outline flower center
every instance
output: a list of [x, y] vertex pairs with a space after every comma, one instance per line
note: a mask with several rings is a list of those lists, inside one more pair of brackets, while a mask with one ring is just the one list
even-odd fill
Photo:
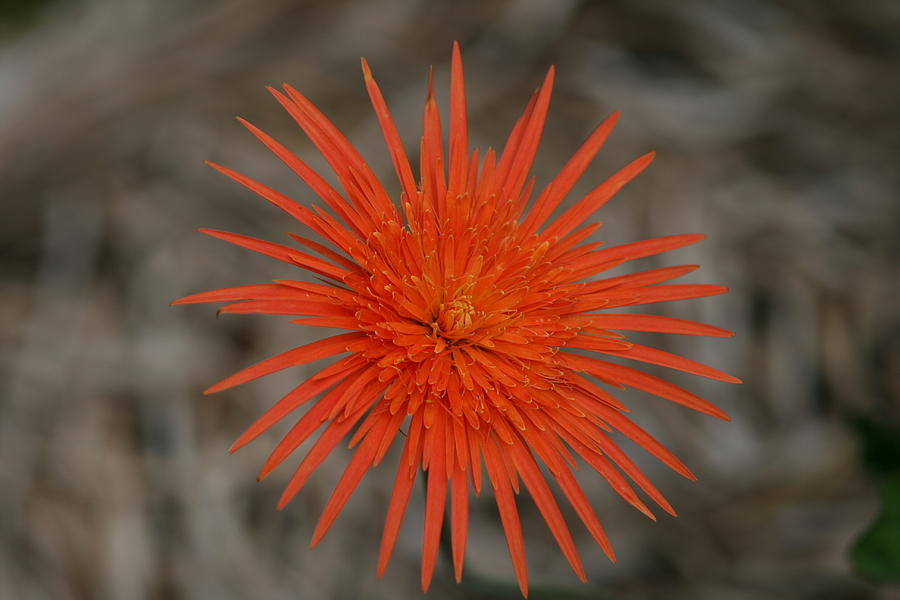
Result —
[[471, 301], [471, 296], [464, 295], [458, 297], [447, 303], [441, 305], [439, 314], [433, 325], [435, 331], [446, 338], [457, 339], [470, 332], [476, 315], [475, 309]]

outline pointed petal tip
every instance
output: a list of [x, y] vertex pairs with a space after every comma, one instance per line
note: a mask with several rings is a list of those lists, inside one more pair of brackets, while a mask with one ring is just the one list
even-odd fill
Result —
[[428, 75], [427, 90], [426, 105], [431, 105], [435, 104], [433, 82], [433, 66], [431, 65], [429, 66]]
[[[251, 437], [248, 436], [249, 430], [242, 434], [232, 443], [228, 450], [229, 454], [233, 453], [242, 448], [255, 438], [255, 436]], [[256, 478], [259, 480], [259, 477]]]
[[373, 78], [371, 69], [367, 61], [364, 57], [360, 57], [360, 61], [362, 70], [364, 75], [364, 79], [367, 81], [372, 80]]
[[552, 89], [555, 79], [555, 65], [550, 65], [545, 76], [541, 89], [542, 90], [546, 89], [548, 94], [551, 93]]
[[247, 120], [240, 116], [237, 116], [236, 119], [241, 125], [255, 134], [260, 131], [259, 129]]
[[[272, 461], [270, 456], [270, 459], [260, 470], [257, 475], [257, 481], [261, 481], [267, 477], [277, 467], [280, 462], [276, 462]], [[284, 493], [281, 498], [280, 502], [283, 501], [286, 505], [292, 496], [285, 499]]]
[[327, 528], [320, 530], [317, 528], [314, 532], [311, 538], [309, 546], [310, 550], [314, 549], [324, 537], [327, 530]]
[[[290, 96], [295, 95], [299, 97], [303, 98], [302, 94], [292, 86], [288, 83], [284, 82], [281, 84], [282, 90]], [[275, 97], [281, 101], [293, 102], [293, 100], [287, 97], [280, 91], [270, 86], [269, 90]]]

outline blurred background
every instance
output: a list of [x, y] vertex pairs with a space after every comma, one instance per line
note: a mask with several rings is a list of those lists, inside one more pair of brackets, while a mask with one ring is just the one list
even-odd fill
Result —
[[[318, 169], [326, 164], [262, 86], [290, 81], [330, 116], [391, 186], [398, 188], [359, 74], [359, 56], [369, 59], [410, 152], [417, 150], [428, 65], [434, 65], [439, 102], [445, 107], [451, 41], [463, 45], [473, 146], [499, 146], [549, 64], [557, 65], [557, 85], [535, 171], [539, 186], [549, 180], [595, 125], [613, 110], [622, 109], [620, 124], [568, 203], [636, 156], [656, 149], [657, 161], [602, 210], [600, 237], [611, 244], [683, 232], [706, 232], [705, 243], [627, 268], [700, 263], [690, 281], [729, 284], [729, 295], [653, 307], [653, 313], [703, 320], [738, 332], [732, 340], [656, 335], [645, 339], [745, 378], [743, 387], [670, 376], [724, 408], [734, 420], [725, 424], [642, 394], [623, 394], [639, 422], [673, 450], [700, 476], [698, 483], [681, 480], [628, 443], [624, 445], [681, 514], [651, 522], [622, 502], [596, 475], [579, 474], [620, 558], [612, 566], [567, 512], [590, 578], [584, 586], [572, 576], [530, 500], [520, 499], [534, 599], [900, 599], [900, 493], [900, 197], [900, 3], [893, 0], [691, 0], [317, 1], [1, 0], [0, 21], [0, 588], [0, 599], [417, 598], [422, 502], [416, 491], [388, 574], [376, 581], [375, 562], [394, 467], [372, 470], [319, 548], [308, 551], [309, 536], [348, 455], [338, 450], [285, 512], [274, 510], [290, 465], [258, 485], [254, 475], [286, 425], [231, 457], [225, 450], [251, 420], [318, 364], [304, 367], [208, 398], [201, 389], [245, 365], [323, 334], [289, 326], [284, 318], [216, 317], [211, 306], [169, 308], [171, 299], [200, 290], [297, 275], [290, 268], [198, 234], [196, 227], [220, 228], [283, 242], [294, 224], [280, 212], [201, 164], [206, 158], [231, 166], [307, 203], [313, 194], [232, 119], [239, 114], [268, 131]], [[463, 599], [518, 598], [493, 502], [485, 496], [474, 504], [465, 579], [458, 587], [441, 559], [429, 598]]]

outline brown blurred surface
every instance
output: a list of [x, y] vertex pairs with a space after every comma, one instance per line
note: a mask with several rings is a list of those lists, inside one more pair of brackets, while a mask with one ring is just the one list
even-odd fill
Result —
[[[614, 567], [575, 525], [591, 583], [582, 586], [572, 577], [529, 499], [520, 502], [536, 598], [671, 599], [888, 599], [900, 595], [853, 575], [847, 551], [878, 511], [873, 479], [863, 471], [850, 414], [896, 424], [900, 414], [900, 196], [900, 3], [891, 0], [615, 2], [511, 0], [505, 2], [396, 0], [162, 2], [87, 0], [50, 3], [4, 16], [0, 29], [0, 349], [0, 599], [143, 598], [389, 599], [417, 597], [421, 498], [414, 495], [391, 566], [382, 582], [375, 579], [375, 561], [393, 468], [373, 470], [317, 550], [306, 549], [311, 531], [347, 457], [338, 451], [285, 512], [274, 510], [289, 465], [259, 485], [253, 477], [279, 434], [273, 433], [231, 457], [225, 450], [246, 425], [316, 364], [209, 398], [201, 390], [239, 367], [316, 336], [276, 318], [222, 317], [208, 307], [168, 307], [168, 301], [191, 292], [294, 275], [289, 268], [196, 234], [195, 227], [220, 228], [280, 241], [293, 225], [281, 213], [204, 167], [203, 158], [222, 162], [308, 203], [313, 195], [232, 119], [238, 113], [275, 135], [316, 168], [325, 164], [262, 86], [290, 81], [327, 113], [393, 188], [390, 163], [363, 88], [357, 58], [368, 57], [410, 151], [417, 147], [428, 64], [434, 64], [438, 96], [444, 104], [451, 41], [463, 44], [473, 145], [498, 147], [549, 63], [557, 65], [558, 81], [535, 173], [545, 183], [598, 122], [615, 108], [624, 110], [618, 128], [576, 192], [590, 187], [643, 151], [659, 152], [653, 166], [603, 210], [601, 236], [611, 244], [682, 232], [706, 232], [707, 242], [645, 264], [703, 264], [691, 281], [729, 284], [732, 294], [655, 308], [656, 313], [693, 318], [736, 330], [730, 341], [652, 336], [653, 343], [744, 377], [743, 387], [672, 377], [730, 412], [733, 422], [720, 423], [642, 395], [625, 395], [640, 423], [676, 452], [701, 478], [687, 483], [626, 446], [681, 514], [652, 523], [622, 502], [594, 475], [581, 477], [620, 558]], [[429, 598], [514, 598], [511, 569], [491, 500], [475, 503], [463, 586], [441, 564]]]

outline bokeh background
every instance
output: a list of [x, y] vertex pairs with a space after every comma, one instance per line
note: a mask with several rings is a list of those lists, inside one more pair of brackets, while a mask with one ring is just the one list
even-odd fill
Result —
[[[727, 284], [730, 295], [652, 308], [659, 313], [707, 321], [737, 331], [733, 340], [652, 336], [654, 343], [744, 377], [743, 387], [673, 376], [733, 415], [724, 424], [641, 394], [625, 395], [641, 423], [678, 454], [701, 478], [687, 483], [625, 444], [681, 514], [652, 523], [621, 501], [598, 477], [581, 477], [620, 557], [613, 567], [570, 518], [590, 578], [584, 586], [572, 576], [529, 500], [521, 500], [534, 599], [896, 599], [900, 548], [900, 271], [900, 3], [893, 0], [692, 0], [316, 1], [2, 0], [0, 18], [0, 599], [417, 599], [422, 495], [415, 494], [388, 574], [376, 581], [375, 558], [394, 468], [373, 470], [318, 549], [308, 551], [308, 537], [348, 455], [338, 450], [285, 512], [274, 509], [290, 465], [258, 485], [254, 478], [278, 431], [230, 457], [225, 450], [248, 423], [316, 364], [208, 398], [200, 390], [236, 369], [306, 340], [309, 334], [279, 318], [222, 317], [206, 306], [169, 308], [171, 299], [196, 291], [293, 275], [289, 268], [198, 234], [195, 227], [220, 228], [280, 241], [293, 226], [284, 215], [201, 164], [208, 158], [236, 168], [307, 203], [312, 194], [232, 119], [238, 113], [272, 133], [317, 168], [325, 163], [262, 86], [290, 81], [332, 117], [395, 190], [389, 162], [363, 87], [357, 58], [368, 57], [411, 152], [418, 146], [427, 67], [434, 64], [438, 97], [445, 106], [451, 41], [460, 40], [466, 68], [473, 144], [498, 146], [550, 63], [558, 67], [557, 87], [534, 173], [545, 183], [602, 117], [622, 108], [620, 124], [576, 191], [584, 192], [635, 156], [656, 149], [656, 163], [603, 210], [602, 239], [615, 243], [681, 232], [706, 232], [705, 243], [644, 262], [644, 266], [701, 263], [691, 281]], [[516, 598], [517, 594], [493, 503], [482, 497], [474, 507], [466, 576], [458, 587], [442, 560], [429, 597], [455, 599]]]

